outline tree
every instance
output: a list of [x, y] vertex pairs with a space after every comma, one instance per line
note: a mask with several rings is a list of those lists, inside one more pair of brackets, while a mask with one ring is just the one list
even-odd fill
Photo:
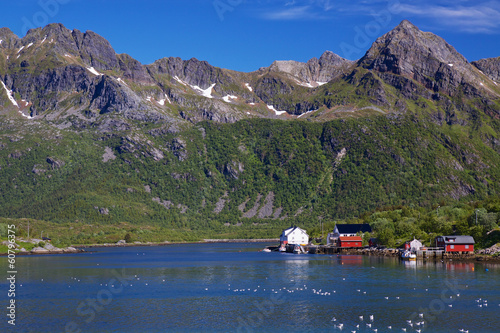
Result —
[[130, 243], [132, 242], [132, 238], [130, 234], [131, 233], [127, 233], [124, 238], [124, 241], [125, 239], [126, 243]]

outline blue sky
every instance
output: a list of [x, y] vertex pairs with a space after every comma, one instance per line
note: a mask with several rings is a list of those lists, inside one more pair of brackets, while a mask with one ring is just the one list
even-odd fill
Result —
[[162, 57], [177, 56], [186, 59], [194, 57], [220, 67], [243, 71], [252, 71], [271, 64], [275, 60], [289, 60], [306, 61], [313, 57], [319, 57], [326, 49], [352, 60], [362, 57], [373, 41], [396, 26], [402, 19], [408, 19], [424, 31], [431, 31], [443, 37], [470, 61], [483, 58], [500, 56], [500, 1], [436, 0], [411, 1], [399, 0], [357, 0], [347, 1], [325, 0], [91, 0], [18, 0], [0, 2], [0, 26], [9, 28], [20, 37], [24, 36], [27, 29], [55, 22], [63, 23], [68, 29], [92, 30], [109, 40], [117, 53], [127, 53], [146, 65]]

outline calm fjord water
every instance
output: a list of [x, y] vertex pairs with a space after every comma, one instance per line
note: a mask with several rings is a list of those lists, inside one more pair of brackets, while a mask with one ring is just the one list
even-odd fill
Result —
[[[402, 332], [404, 327], [407, 332], [458, 332], [463, 329], [471, 332], [500, 332], [500, 266], [461, 262], [404, 263], [395, 258], [352, 256], [302, 255], [258, 252], [266, 244], [197, 244], [150, 247], [94, 248], [88, 253], [73, 255], [27, 256], [17, 258], [17, 315], [15, 328], [7, 326], [6, 310], [8, 285], [3, 278], [1, 285], [3, 316], [0, 330], [22, 332], [288, 332]], [[7, 270], [6, 258], [0, 258], [3, 275]]]

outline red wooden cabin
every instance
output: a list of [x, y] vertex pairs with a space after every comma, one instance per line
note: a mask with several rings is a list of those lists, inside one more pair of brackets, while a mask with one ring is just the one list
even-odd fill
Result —
[[474, 246], [475, 242], [472, 236], [440, 236], [435, 239], [436, 247], [443, 248], [445, 252], [474, 252]]
[[358, 236], [351, 236], [349, 237], [339, 237], [338, 243], [338, 247], [347, 248], [358, 247], [362, 247], [362, 237]]

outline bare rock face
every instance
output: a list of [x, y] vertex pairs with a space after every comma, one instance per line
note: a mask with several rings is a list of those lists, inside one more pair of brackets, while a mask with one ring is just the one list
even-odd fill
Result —
[[233, 79], [219, 68], [214, 67], [205, 61], [200, 61], [195, 58], [188, 60], [183, 60], [177, 57], [170, 57], [158, 60], [152, 64], [147, 66], [148, 71], [153, 75], [160, 74], [167, 74], [172, 77], [176, 77], [186, 83], [193, 86], [197, 86], [202, 89], [206, 89], [215, 83], [216, 84], [215, 89], [217, 92], [217, 84], [224, 84], [225, 85], [234, 83]]
[[343, 58], [330, 51], [326, 51], [320, 58], [321, 59], [313, 58], [306, 63], [290, 60], [286, 61], [276, 61], [268, 68], [269, 72], [280, 72], [287, 73], [297, 78], [303, 82], [301, 83], [310, 83], [312, 87], [314, 84], [319, 82], [324, 83], [328, 82], [335, 78], [340, 76], [345, 73], [345, 70], [355, 63], [354, 62]]
[[7, 48], [12, 48], [18, 42], [19, 38], [19, 37], [14, 34], [9, 28], [3, 27], [5, 28], [0, 28], [0, 39], [4, 42], [0, 43], [0, 49]]
[[49, 165], [51, 166], [52, 170], [59, 169], [66, 164], [65, 163], [65, 162], [58, 159], [52, 157], [48, 157], [46, 160]]
[[273, 191], [269, 192], [265, 199], [264, 204], [259, 211], [258, 216], [260, 218], [265, 218], [271, 216], [273, 213], [274, 193]]
[[86, 60], [89, 65], [99, 70], [105, 70], [118, 68], [118, 63], [115, 51], [114, 50], [108, 41], [99, 35], [91, 31], [83, 33], [76, 29], [72, 31], [72, 36], [80, 53], [80, 57]]
[[251, 218], [255, 216], [258, 212], [259, 207], [260, 205], [260, 201], [262, 197], [262, 195], [260, 194], [258, 194], [253, 207], [243, 214], [242, 216], [246, 218]]
[[492, 58], [482, 59], [471, 63], [475, 66], [491, 79], [495, 81], [500, 82], [500, 57], [495, 57], [497, 58]]
[[465, 84], [473, 85], [474, 77], [472, 68], [468, 61], [443, 39], [431, 33], [421, 31], [411, 23], [405, 20], [393, 30], [376, 40], [365, 56], [357, 62], [361, 67], [383, 73], [391, 73], [416, 80], [431, 90], [443, 92], [450, 95], [455, 95], [457, 86]]

